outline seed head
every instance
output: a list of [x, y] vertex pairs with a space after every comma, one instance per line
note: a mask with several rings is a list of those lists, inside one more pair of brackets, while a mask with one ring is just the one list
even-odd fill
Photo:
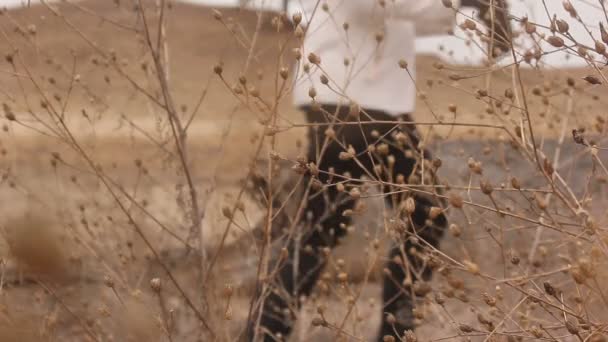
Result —
[[557, 19], [556, 22], [557, 30], [561, 33], [567, 33], [569, 30], [569, 24], [565, 21], [561, 19]]
[[579, 328], [577, 323], [569, 319], [567, 320], [566, 321], [566, 325], [565, 323], [566, 328], [569, 333], [574, 335], [578, 335], [579, 331]]
[[476, 30], [476, 23], [473, 21], [469, 19], [465, 19], [465, 20], [462, 25], [462, 28], [465, 29], [472, 30]]
[[289, 74], [288, 68], [284, 67], [282, 67], [279, 72], [280, 77], [284, 80], [286, 80], [288, 78]]
[[450, 193], [449, 198], [449, 203], [451, 206], [459, 209], [463, 207], [463, 199], [459, 194], [455, 193]]
[[386, 317], [386, 322], [391, 325], [394, 325], [396, 323], [396, 319], [394, 315], [392, 313], [388, 313]]
[[314, 53], [310, 53], [308, 56], [308, 60], [311, 64], [318, 65], [321, 63], [321, 60], [319, 56]]
[[361, 109], [359, 104], [355, 102], [351, 102], [349, 106], [349, 113], [348, 115], [352, 118], [358, 119], [360, 115]]
[[599, 25], [600, 27], [601, 37], [602, 41], [606, 44], [608, 44], [608, 33], [605, 29], [602, 23], [600, 21]]
[[486, 292], [485, 291], [482, 295], [484, 301], [488, 306], [492, 307], [496, 306], [497, 302], [496, 298], [492, 296]]
[[491, 183], [486, 180], [481, 180], [480, 182], [480, 186], [482, 193], [484, 193], [486, 195], [491, 195], [493, 191], [493, 187]]
[[442, 0], [442, 3], [444, 7], [449, 8], [453, 8], [453, 5], [451, 0]]
[[324, 74], [323, 73], [320, 77], [320, 80], [322, 84], [326, 85], [330, 82], [329, 81], [328, 77]]
[[595, 42], [595, 49], [597, 53], [601, 54], [605, 54], [606, 52], [606, 45], [604, 45], [601, 41], [597, 40]]
[[460, 237], [462, 233], [461, 227], [456, 224], [452, 223], [449, 227], [448, 229], [452, 236], [456, 237]]
[[310, 87], [308, 92], [309, 98], [310, 96], [313, 100], [317, 95], [317, 93], [315, 88], [314, 87]]
[[349, 191], [349, 195], [354, 199], [359, 199], [361, 197], [361, 193], [359, 189], [360, 188], [354, 187]]
[[442, 209], [434, 206], [429, 209], [429, 218], [432, 220], [434, 220], [441, 215], [442, 211]]
[[544, 289], [546, 293], [550, 296], [556, 296], [557, 293], [554, 287], [547, 281], [546, 280], [543, 284]]
[[475, 263], [471, 261], [465, 260], [463, 263], [468, 272], [469, 272], [474, 275], [478, 275], [480, 274], [480, 270], [479, 266]]
[[400, 59], [398, 62], [399, 67], [403, 69], [407, 69], [408, 67], [408, 62], [404, 59]]
[[533, 24], [528, 21], [526, 21], [525, 24], [525, 30], [527, 34], [532, 34], [536, 32], [536, 25]]
[[464, 333], [469, 333], [474, 331], [475, 329], [472, 327], [466, 324], [459, 324], [459, 329]]
[[302, 38], [304, 35], [304, 28], [303, 30], [302, 26], [298, 25], [295, 30], [294, 33], [295, 37], [300, 38]]
[[321, 326], [325, 326], [326, 324], [325, 320], [323, 318], [319, 317], [314, 317], [312, 321], [312, 326], [316, 326], [314, 327]]
[[564, 46], [564, 42], [562, 38], [557, 36], [551, 36], [546, 39], [548, 43], [554, 47], [559, 48], [560, 48]]
[[222, 207], [222, 212], [223, 216], [229, 219], [229, 220], [232, 219], [232, 211], [230, 207], [226, 206]]
[[586, 76], [582, 79], [593, 85], [597, 85], [602, 84], [602, 83], [599, 78], [593, 75], [590, 75]]
[[576, 18], [577, 16], [577, 12], [576, 10], [571, 3], [572, 2], [565, 0], [567, 1], [563, 1], [563, 8], [569, 13], [572, 18]]
[[413, 214], [416, 208], [416, 205], [414, 200], [412, 197], [408, 197], [405, 201], [404, 208], [407, 214], [409, 215]]
[[158, 293], [159, 292], [161, 291], [161, 282], [160, 278], [152, 278], [150, 282], [150, 286], [153, 291]]
[[103, 281], [104, 281], [104, 285], [110, 288], [112, 288], [116, 285], [115, 284], [113, 280], [110, 276], [106, 275], [105, 274]]
[[302, 14], [299, 12], [297, 12], [292, 15], [292, 19], [295, 25], [299, 25], [302, 20]]

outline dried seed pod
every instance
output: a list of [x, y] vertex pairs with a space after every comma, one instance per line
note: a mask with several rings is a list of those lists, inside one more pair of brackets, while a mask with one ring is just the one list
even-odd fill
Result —
[[599, 25], [600, 27], [601, 37], [602, 41], [606, 44], [608, 44], [608, 33], [605, 29], [602, 23], [600, 21]]
[[345, 161], [350, 160], [354, 158], [354, 155], [348, 152], [344, 152], [344, 151], [339, 153], [339, 159], [343, 161]]
[[320, 80], [323, 85], [327, 85], [329, 82], [329, 81], [328, 77], [324, 74], [323, 74], [320, 76]]
[[471, 261], [467, 260], [466, 259], [463, 263], [468, 272], [474, 275], [478, 275], [480, 274], [480, 270], [479, 266], [475, 263]]
[[359, 189], [360, 188], [354, 187], [349, 191], [349, 195], [354, 199], [359, 199], [361, 197], [361, 193]]
[[161, 282], [160, 278], [152, 278], [150, 282], [150, 286], [153, 291], [158, 293], [159, 292], [161, 291]]
[[561, 19], [557, 19], [556, 22], [557, 30], [561, 33], [567, 33], [569, 30], [569, 24], [565, 21]]
[[442, 0], [442, 3], [444, 7], [449, 8], [453, 8], [453, 5], [451, 0]]
[[476, 23], [473, 21], [467, 18], [462, 24], [462, 28], [469, 30], [476, 30]]
[[318, 65], [321, 63], [321, 60], [319, 56], [314, 53], [310, 53], [308, 56], [308, 60], [311, 64]]
[[408, 64], [406, 60], [402, 59], [401, 58], [398, 62], [399, 67], [403, 69], [407, 69], [408, 68]]
[[289, 74], [288, 69], [286, 67], [282, 67], [279, 72], [280, 77], [284, 80], [286, 80], [288, 78]]
[[313, 100], [317, 95], [317, 92], [315, 88], [314, 87], [310, 87], [308, 92], [309, 98], [310, 96]]
[[582, 79], [593, 85], [597, 85], [602, 84], [602, 83], [599, 78], [593, 75], [590, 75], [586, 76]]
[[231, 208], [227, 206], [223, 206], [225, 207], [222, 207], [222, 213], [224, 217], [230, 220], [233, 217]]
[[316, 327], [319, 326], [325, 326], [326, 324], [325, 320], [323, 318], [319, 317], [314, 317], [312, 320], [311, 324]]
[[300, 38], [299, 39], [304, 37], [304, 28], [303, 30], [302, 26], [298, 25], [294, 31], [294, 34], [296, 38]]
[[606, 52], [606, 45], [604, 45], [601, 41], [597, 40], [595, 42], [595, 49], [597, 53], [601, 54], [605, 54]]
[[475, 331], [475, 329], [469, 325], [461, 323], [460, 325], [459, 323], [459, 329], [464, 333], [470, 333], [474, 331]]
[[532, 34], [536, 32], [536, 25], [533, 24], [527, 21], [525, 23], [525, 32], [528, 34]]
[[560, 48], [564, 46], [564, 42], [562, 38], [557, 36], [551, 36], [546, 39], [546, 40], [549, 44], [553, 46], [553, 47]]
[[578, 16], [577, 13], [576, 9], [573, 6], [571, 2], [566, 0], [565, 2], [564, 0], [562, 4], [564, 9], [565, 10], [569, 13], [572, 18], [576, 18]]
[[557, 293], [554, 287], [548, 281], [544, 281], [546, 282], [543, 282], [543, 286], [546, 293], [550, 296], [556, 296]]
[[302, 20], [302, 14], [303, 13], [297, 12], [292, 15], [292, 21], [293, 21], [295, 25], [299, 25]]
[[408, 197], [405, 201], [404, 204], [404, 208], [407, 214], [409, 215], [413, 214], [416, 208], [416, 205], [414, 200], [412, 197]]
[[574, 335], [578, 335], [579, 331], [579, 328], [577, 323], [569, 319], [567, 319], [565, 324], [566, 328], [569, 333]]
[[415, 334], [412, 330], [406, 330], [404, 335], [403, 340], [406, 342], [418, 342], [417, 336]]
[[459, 194], [454, 193], [450, 193], [449, 196], [449, 203], [451, 206], [459, 209], [463, 207], [464, 200], [463, 199]]
[[493, 191], [493, 187], [491, 183], [489, 181], [485, 180], [481, 180], [480, 183], [480, 187], [483, 194], [487, 195], [491, 195]]
[[491, 307], [495, 307], [497, 303], [497, 302], [496, 298], [490, 295], [486, 292], [485, 292], [481, 294], [484, 301], [487, 305]]
[[361, 109], [359, 104], [355, 102], [351, 102], [349, 106], [349, 111], [348, 115], [353, 118], [358, 119], [360, 115]]
[[429, 218], [432, 220], [434, 220], [439, 217], [440, 214], [441, 216], [442, 210], [442, 209], [434, 206], [429, 209]]
[[449, 227], [448, 229], [451, 235], [455, 237], [460, 237], [462, 233], [461, 227], [456, 224], [452, 223]]
[[532, 326], [530, 330], [530, 332], [533, 336], [537, 338], [541, 338], [543, 337], [543, 333], [541, 329], [540, 328], [536, 326]]
[[519, 190], [521, 189], [521, 185], [518, 179], [519, 178], [513, 177], [511, 180], [511, 186], [515, 189]]

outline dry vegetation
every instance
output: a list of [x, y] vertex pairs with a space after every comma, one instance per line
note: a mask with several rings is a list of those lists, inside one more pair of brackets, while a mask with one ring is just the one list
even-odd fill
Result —
[[[290, 104], [291, 70], [300, 41], [292, 24], [276, 14], [231, 10], [218, 11], [166, 1], [66, 1], [56, 4], [34, 1], [31, 7], [0, 13], [0, 98], [3, 113], [0, 136], [0, 257], [0, 341], [233, 341], [241, 337], [249, 311], [258, 268], [263, 271], [270, 247], [253, 227], [280, 212], [294, 218], [301, 198], [293, 194], [294, 165], [305, 169], [305, 120]], [[511, 24], [521, 40], [548, 41], [535, 51], [514, 46], [517, 63], [505, 66], [455, 67], [422, 55], [417, 62], [419, 97], [415, 115], [426, 143], [443, 162], [437, 173], [443, 178], [450, 228], [440, 251], [426, 251], [423, 257], [436, 263], [436, 274], [431, 284], [412, 284], [426, 294], [416, 307], [418, 341], [474, 340], [483, 341], [545, 340], [550, 341], [607, 341], [608, 335], [607, 243], [606, 218], [607, 147], [606, 80], [604, 72], [608, 34], [593, 23], [579, 23], [573, 6], [566, 2], [563, 8], [572, 15], [535, 23], [514, 17]], [[380, 182], [370, 180], [362, 190], [360, 211], [342, 246], [332, 253], [318, 289], [302, 308], [293, 341], [369, 340], [374, 337], [380, 318], [380, 283], [387, 242], [401, 238], [392, 230], [397, 216], [382, 206], [376, 189]], [[542, 56], [561, 49], [587, 61], [588, 68], [562, 71], [542, 64]], [[268, 205], [268, 199], [249, 186], [253, 175], [266, 177], [278, 205]], [[566, 25], [587, 25], [596, 43], [586, 46], [570, 37]], [[455, 33], [466, 38], [481, 34], [468, 23]], [[418, 189], [415, 184], [399, 184], [404, 194]], [[271, 280], [265, 273], [258, 279]]]

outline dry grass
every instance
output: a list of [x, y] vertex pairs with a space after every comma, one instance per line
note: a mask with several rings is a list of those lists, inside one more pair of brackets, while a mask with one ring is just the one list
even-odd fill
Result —
[[[278, 30], [270, 23], [275, 14], [265, 13], [260, 25], [257, 13], [235, 10], [213, 10], [168, 2], [161, 8], [153, 1], [117, 2], [96, 0], [45, 5], [5, 12], [0, 17], [0, 98], [4, 113], [0, 135], [0, 225], [3, 241], [0, 245], [0, 340], [47, 341], [232, 341], [243, 332], [259, 264], [268, 261], [253, 227], [276, 209], [245, 187], [254, 164], [270, 179], [276, 196], [285, 198], [288, 217], [295, 218], [301, 195], [289, 197], [295, 178], [291, 168], [305, 152], [306, 120], [291, 106], [289, 91], [279, 92], [280, 69], [293, 66], [292, 48], [299, 45], [290, 26]], [[608, 279], [606, 221], [606, 107], [601, 45], [587, 47], [590, 67], [573, 70], [502, 67], [461, 67], [446, 65], [431, 57], [421, 55], [417, 62], [419, 96], [415, 116], [426, 142], [443, 161], [439, 173], [447, 186], [445, 210], [452, 225], [440, 251], [427, 252], [440, 263], [433, 281], [429, 292], [416, 306], [418, 340], [489, 340], [605, 341], [608, 336], [608, 293], [602, 285]], [[368, 210], [358, 214], [348, 237], [331, 255], [321, 283], [301, 310], [294, 340], [374, 339], [380, 319], [380, 276], [388, 244], [395, 239], [394, 213], [384, 207], [372, 182], [362, 198]], [[514, 19], [512, 25], [528, 39], [543, 40], [529, 25], [549, 26], [548, 22], [523, 25]], [[585, 129], [577, 144], [571, 136], [572, 129]], [[600, 84], [593, 85], [581, 77], [593, 75]], [[601, 31], [591, 25], [594, 36], [603, 39]], [[418, 191], [412, 183], [399, 191]], [[557, 34], [571, 45], [567, 32]], [[319, 305], [325, 321], [319, 326]], [[517, 46], [522, 58], [531, 56]], [[434, 121], [432, 111], [444, 122]], [[249, 88], [243, 90], [241, 75]]]

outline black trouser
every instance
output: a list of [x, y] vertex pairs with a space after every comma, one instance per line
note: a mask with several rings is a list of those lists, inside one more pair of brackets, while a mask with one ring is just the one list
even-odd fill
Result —
[[[309, 141], [308, 160], [317, 164], [319, 172], [306, 172], [307, 181], [317, 182], [317, 186], [311, 186], [301, 224], [305, 229], [297, 247], [294, 239], [288, 239], [288, 257], [278, 258], [269, 266], [271, 270], [277, 269], [277, 276], [270, 283], [270, 291], [264, 301], [260, 325], [264, 341], [275, 341], [278, 334], [286, 337], [291, 330], [299, 297], [309, 295], [325, 264], [324, 247], [333, 248], [345, 233], [345, 226], [350, 223], [349, 215], [344, 215], [345, 210], [356, 210], [356, 198], [348, 194], [351, 187], [363, 184], [357, 181], [362, 176], [394, 184], [400, 182], [420, 184], [422, 157], [429, 160], [429, 153], [418, 151], [419, 138], [413, 124], [399, 124], [396, 118], [381, 111], [364, 109], [358, 119], [349, 115], [349, 108], [326, 105], [321, 108], [304, 107], [308, 122], [321, 124], [308, 130]], [[447, 223], [443, 214], [435, 215], [434, 219], [428, 218], [431, 206], [439, 206], [437, 196], [410, 191], [405, 193], [403, 188], [385, 186], [386, 203], [393, 208], [397, 204], [402, 210], [406, 197], [413, 197], [416, 207], [411, 215], [403, 214], [400, 234], [402, 243], [391, 248], [385, 268], [383, 290], [383, 317], [379, 340], [388, 335], [395, 337], [403, 336], [404, 330], [413, 329], [413, 295], [418, 287], [409, 285], [421, 280], [430, 280], [433, 262], [429, 262], [429, 246], [438, 248], [439, 240]], [[327, 123], [334, 121], [336, 113], [338, 118], [334, 126], [335, 138], [331, 140], [321, 154], [327, 134]], [[354, 149], [356, 158], [349, 158], [345, 153], [350, 145]], [[427, 161], [426, 168], [434, 181], [434, 167]], [[386, 318], [389, 313], [396, 317], [396, 322], [390, 325]], [[409, 115], [405, 114], [399, 118], [403, 121], [413, 121]], [[336, 185], [339, 181], [344, 183], [345, 190], [339, 191]], [[339, 124], [345, 121], [354, 122], [360, 120], [362, 124]], [[370, 121], [390, 121], [393, 123], [370, 123]], [[375, 145], [375, 151], [369, 152], [368, 145]], [[405, 278], [413, 281], [404, 285]], [[255, 324], [255, 315], [249, 324]], [[350, 181], [345, 182], [345, 173]], [[250, 340], [253, 330], [249, 329]], [[405, 254], [407, 261], [402, 260]]]

